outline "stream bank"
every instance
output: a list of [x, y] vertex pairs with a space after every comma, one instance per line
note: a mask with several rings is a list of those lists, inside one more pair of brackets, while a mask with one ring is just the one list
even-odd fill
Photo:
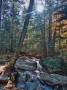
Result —
[[[67, 83], [67, 77], [65, 76], [64, 76], [57, 74], [54, 73], [50, 74], [46, 71], [46, 69], [42, 67], [39, 63], [39, 61], [40, 59], [33, 58], [29, 59], [31, 58], [27, 58], [25, 61], [22, 57], [18, 59], [15, 65], [15, 67], [16, 67], [19, 74], [18, 81], [17, 79], [17, 84], [15, 89], [9, 89], [10, 90], [67, 90], [67, 85], [66, 87]], [[0, 85], [0, 90], [3, 90], [7, 83], [5, 84], [4, 85], [4, 81], [3, 84]], [[8, 78], [7, 76], [7, 82], [8, 80], [9, 76]], [[1, 79], [3, 80], [3, 78], [0, 78]], [[7, 90], [8, 90], [8, 89], [4, 89]], [[9, 85], [8, 86], [9, 88]]]

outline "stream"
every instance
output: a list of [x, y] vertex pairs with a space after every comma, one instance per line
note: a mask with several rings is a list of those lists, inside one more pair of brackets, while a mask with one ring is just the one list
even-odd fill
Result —
[[[38, 79], [39, 77], [39, 73], [42, 72], [43, 72], [43, 68], [39, 63], [39, 61], [36, 61], [37, 65], [37, 69], [34, 71], [27, 71], [34, 80], [32, 81], [37, 84], [37, 86], [41, 88], [42, 89], [35, 89], [38, 90], [53, 90], [53, 88], [46, 84], [42, 84]], [[25, 84], [26, 83], [22, 83], [20, 82], [22, 77], [22, 73], [26, 72], [18, 69], [19, 75], [20, 75], [18, 79], [17, 86], [17, 88], [20, 88], [22, 90], [22, 88], [24, 88], [23, 90], [35, 90], [33, 89], [29, 89], [25, 88]], [[29, 82], [28, 80], [27, 82]], [[35, 61], [35, 60], [34, 59], [34, 61]]]
[[[42, 88], [42, 90], [53, 90], [51, 87], [46, 84], [45, 85], [41, 83], [40, 82], [36, 77], [36, 75], [31, 75], [34, 76], [36, 82], [38, 87]], [[18, 79], [17, 86], [17, 88], [22, 88], [20, 89], [24, 88], [24, 90], [28, 90], [23, 87], [25, 87], [24, 83], [21, 83], [19, 82], [22, 76], [22, 71], [20, 70], [18, 70], [21, 75]], [[31, 74], [30, 71], [29, 73]], [[33, 88], [32, 90], [34, 90]], [[41, 90], [41, 89], [40, 88], [40, 90]]]
[[[38, 59], [37, 61], [33, 60], [37, 63], [37, 67], [36, 70], [32, 71], [28, 71], [27, 69], [27, 71], [19, 69], [17, 69], [19, 74], [19, 77], [18, 78], [16, 88], [17, 86], [18, 90], [54, 90], [53, 88], [46, 84], [42, 84], [39, 80], [38, 78], [40, 78], [39, 75], [39, 74], [44, 72], [43, 69], [44, 68], [40, 65]], [[7, 84], [0, 84], [0, 90], [4, 90], [4, 86]], [[26, 74], [25, 73], [29, 74], [28, 75], [28, 79], [26, 80], [25, 81], [25, 76]], [[12, 90], [11, 88], [10, 90]], [[32, 62], [32, 61], [31, 60], [31, 62]], [[3, 66], [2, 65], [2, 67], [3, 67]], [[35, 88], [36, 88], [37, 89], [35, 89]]]

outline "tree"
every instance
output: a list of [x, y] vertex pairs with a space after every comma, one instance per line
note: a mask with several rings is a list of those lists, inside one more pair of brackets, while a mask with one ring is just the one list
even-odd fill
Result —
[[2, 4], [2, 0], [0, 0], [0, 54], [1, 52], [1, 16]]
[[[2, 33], [1, 38], [2, 45], [0, 46], [2, 46], [1, 49], [2, 53], [6, 53], [7, 54], [9, 52], [13, 53], [11, 52], [13, 51], [14, 52], [16, 49], [18, 44], [19, 38], [19, 36], [18, 31], [19, 33], [21, 29], [20, 22], [20, 17], [19, 13], [20, 9], [19, 11], [20, 7], [20, 5], [19, 0], [9, 0], [11, 1], [7, 0], [3, 0], [2, 9], [3, 9], [2, 12], [2, 29], [4, 29], [0, 32], [2, 32], [1, 35]], [[18, 41], [17, 39], [18, 37]]]
[[49, 27], [48, 34], [49, 32], [48, 37], [48, 56], [53, 56], [52, 47], [52, 8], [51, 10], [52, 6], [52, 2], [53, 1], [49, 0], [47, 1], [47, 5], [48, 5], [50, 9], [49, 10]]
[[[54, 25], [54, 29], [53, 32], [54, 30], [53, 39], [53, 45], [54, 49], [52, 50], [56, 51], [55, 50], [59, 52], [60, 52], [61, 48], [62, 50], [62, 46], [63, 48], [63, 49], [67, 47], [66, 46], [65, 42], [67, 41], [65, 40], [67, 36], [66, 35], [67, 32], [66, 27], [67, 23], [66, 22], [67, 17], [65, 16], [67, 16], [67, 12], [65, 11], [67, 11], [66, 7], [67, 7], [66, 1], [62, 0], [60, 2], [60, 0], [57, 2], [57, 6], [59, 3], [59, 6], [55, 7], [55, 10], [54, 15], [55, 21], [53, 25]], [[63, 46], [65, 46], [65, 47], [63, 47]], [[62, 2], [63, 2], [63, 3], [62, 4]]]
[[27, 26], [28, 28], [29, 20], [31, 15], [30, 11], [31, 13], [33, 8], [34, 2], [34, 0], [30, 0], [29, 8], [27, 9], [29, 10], [26, 12], [30, 14], [27, 14], [24, 24], [23, 30], [22, 30], [19, 43], [18, 47], [16, 51], [11, 59], [10, 64], [7, 66], [11, 68], [12, 71], [14, 68], [14, 64], [15, 66], [16, 61], [18, 58], [20, 52], [22, 48], [23, 43], [27, 30]]

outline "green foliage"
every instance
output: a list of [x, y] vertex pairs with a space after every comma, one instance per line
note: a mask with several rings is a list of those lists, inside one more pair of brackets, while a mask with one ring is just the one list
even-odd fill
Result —
[[60, 55], [63, 59], [64, 58], [66, 57], [67, 59], [67, 50], [60, 50]]
[[[57, 69], [58, 69], [62, 70], [66, 75], [67, 73], [67, 62], [63, 62], [65, 61], [61, 58], [63, 57], [56, 59], [49, 57], [44, 58], [42, 59], [45, 66], [50, 67]], [[67, 55], [67, 54], [66, 53], [66, 55]]]
[[45, 65], [49, 67], [56, 68], [60, 68], [61, 66], [61, 59], [56, 59], [49, 57], [45, 57], [47, 58], [43, 58], [43, 61], [44, 65]]
[[1, 57], [3, 60], [9, 61], [10, 60], [10, 56], [9, 55], [5, 55]]

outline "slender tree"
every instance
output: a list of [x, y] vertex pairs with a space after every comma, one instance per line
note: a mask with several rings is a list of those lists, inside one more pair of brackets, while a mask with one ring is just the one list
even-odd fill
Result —
[[[33, 8], [34, 2], [34, 0], [30, 0], [29, 8], [28, 9], [26, 18], [24, 24], [23, 29], [21, 33], [20, 39], [18, 47], [16, 51], [11, 59], [10, 64], [7, 66], [11, 68], [12, 71], [14, 68], [14, 64], [15, 66], [16, 61], [18, 58], [20, 52], [22, 48], [23, 43], [27, 30], [27, 26], [28, 28], [29, 20], [31, 15], [30, 11], [31, 13]], [[28, 15], [28, 13], [29, 13], [29, 14]]]
[[50, 9], [49, 14], [49, 30], [48, 43], [48, 56], [52, 56], [52, 8], [51, 10], [52, 5], [52, 1], [50, 0], [48, 3]]
[[1, 16], [2, 4], [2, 0], [0, 0], [0, 54], [1, 52]]

